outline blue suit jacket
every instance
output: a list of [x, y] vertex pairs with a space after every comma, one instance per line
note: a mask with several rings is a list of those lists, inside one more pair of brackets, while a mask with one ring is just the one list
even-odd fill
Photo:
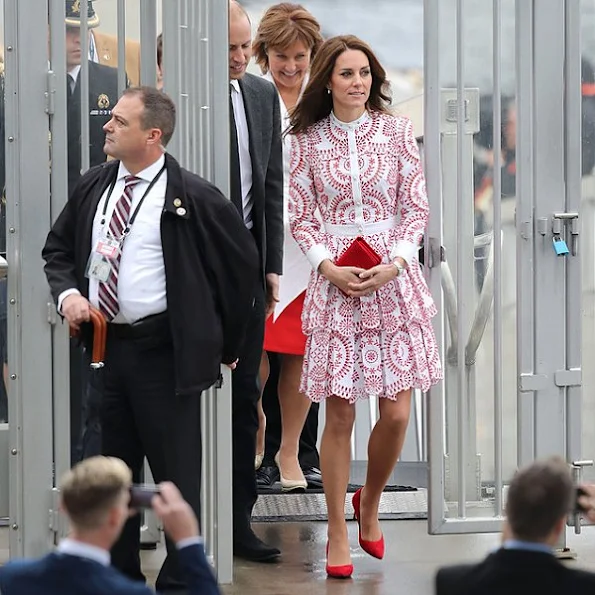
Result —
[[[0, 568], [0, 592], [5, 595], [155, 595], [153, 590], [142, 583], [130, 580], [114, 568], [105, 566], [96, 561], [81, 557], [56, 552], [36, 560], [14, 560]], [[186, 577], [189, 595], [219, 595], [218, 585], [204, 553], [203, 545], [196, 544], [179, 549], [179, 560]]]

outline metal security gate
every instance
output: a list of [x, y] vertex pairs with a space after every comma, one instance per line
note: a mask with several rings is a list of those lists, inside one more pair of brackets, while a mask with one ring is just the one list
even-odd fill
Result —
[[[65, 0], [36, 0], [34, 4], [20, 0], [4, 0], [6, 177], [8, 288], [8, 333], [10, 474], [0, 479], [10, 489], [10, 556], [38, 556], [48, 551], [65, 529], [58, 520], [56, 484], [71, 464], [68, 335], [50, 299], [40, 256], [49, 228], [64, 205], [68, 191], [68, 152], [73, 150], [67, 140]], [[163, 32], [164, 89], [174, 99], [178, 112], [177, 130], [168, 149], [184, 166], [214, 182], [226, 194], [228, 189], [227, 102], [216, 101], [228, 93], [228, 5], [215, 0], [163, 2], [156, 0], [106, 0], [92, 4], [102, 23], [97, 30], [89, 28], [86, 17], [81, 18], [81, 170], [86, 170], [92, 164], [89, 149], [91, 115], [110, 105], [89, 105], [89, 61], [98, 61], [116, 67], [118, 95], [129, 81], [155, 86], [157, 79], [156, 49], [158, 33]], [[232, 582], [231, 471], [231, 382], [228, 370], [223, 370], [224, 384], [203, 394], [203, 516], [201, 524], [207, 551], [216, 566], [220, 583]], [[116, 44], [110, 49], [101, 45], [95, 31], [110, 35]], [[149, 540], [161, 537], [153, 519], [146, 518]], [[71, 3], [81, 15], [87, 15], [89, 0]], [[128, 60], [133, 52], [137, 59], [136, 67]]]
[[[466, 43], [468, 0], [425, 0], [425, 154], [431, 218], [426, 245], [431, 288], [440, 308], [434, 325], [444, 352], [445, 381], [429, 394], [429, 428], [430, 480], [429, 529], [432, 534], [500, 531], [507, 484], [518, 464], [556, 453], [574, 462], [582, 454], [581, 343], [582, 322], [581, 257], [585, 249], [579, 239], [581, 204], [581, 89], [580, 4], [572, 0], [494, 0], [485, 3], [485, 17], [491, 21], [492, 59], [484, 65], [491, 74], [489, 88], [478, 88], [466, 77], [466, 63], [474, 51]], [[515, 57], [510, 61], [511, 30], [503, 34], [503, 23], [514, 22]], [[454, 50], [449, 61], [440, 50], [447, 41]], [[503, 78], [514, 72], [512, 89], [504, 90]]]

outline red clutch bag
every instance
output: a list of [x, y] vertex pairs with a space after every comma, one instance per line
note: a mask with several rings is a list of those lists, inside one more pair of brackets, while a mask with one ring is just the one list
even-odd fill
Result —
[[352, 243], [338, 259], [335, 263], [338, 266], [349, 266], [356, 267], [367, 270], [381, 264], [381, 258], [373, 248], [365, 241], [363, 237], [357, 237]]

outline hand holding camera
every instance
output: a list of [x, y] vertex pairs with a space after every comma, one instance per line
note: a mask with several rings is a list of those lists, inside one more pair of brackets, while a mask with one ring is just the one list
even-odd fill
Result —
[[194, 512], [190, 506], [183, 498], [177, 487], [172, 482], [164, 482], [156, 486], [147, 486], [133, 485], [130, 489], [131, 496], [129, 505], [131, 509], [141, 509], [152, 508], [163, 524], [164, 530], [175, 543], [188, 538], [199, 536], [198, 523]]

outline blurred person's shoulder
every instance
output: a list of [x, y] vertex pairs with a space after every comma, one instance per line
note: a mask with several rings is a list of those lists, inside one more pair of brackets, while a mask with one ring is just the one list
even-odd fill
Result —
[[149, 595], [153, 593], [146, 585], [131, 580], [110, 566], [104, 566], [96, 562], [75, 556], [65, 556], [54, 552], [37, 559], [26, 559], [12, 560], [0, 568], [0, 590], [5, 595], [38, 593], [42, 592], [46, 595], [62, 595], [66, 592], [75, 593], [79, 595], [103, 593], [111, 595]]

